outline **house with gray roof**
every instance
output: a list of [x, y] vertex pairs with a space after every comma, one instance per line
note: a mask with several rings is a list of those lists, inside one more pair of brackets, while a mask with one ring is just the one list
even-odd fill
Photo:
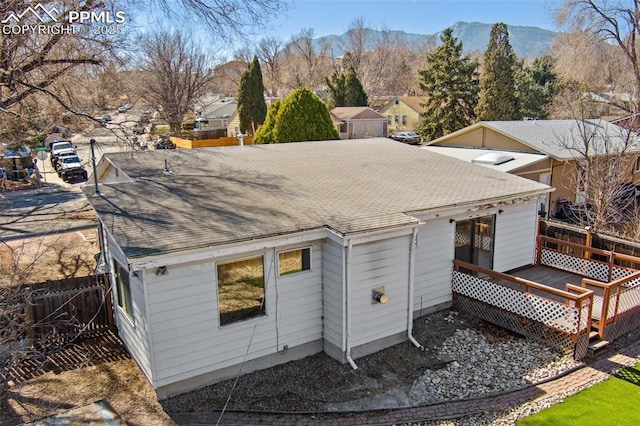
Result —
[[[360, 106], [358, 107], [339, 107], [333, 108], [330, 112], [341, 139], [358, 139], [380, 137], [385, 137], [387, 134], [387, 119], [382, 115], [371, 108], [366, 106]], [[335, 118], [339, 120], [337, 124]]]
[[[542, 209], [552, 215], [558, 210], [558, 200], [565, 199], [577, 203], [585, 202], [585, 182], [577, 177], [588, 145], [588, 156], [604, 156], [623, 152], [630, 157], [630, 167], [627, 181], [636, 185], [640, 184], [640, 163], [637, 159], [640, 149], [636, 134], [605, 120], [595, 119], [593, 120], [534, 120], [512, 121], [482, 121], [424, 144], [430, 147], [448, 147], [442, 153], [471, 161], [485, 154], [489, 150], [502, 152], [514, 158], [510, 162], [502, 162], [500, 168], [514, 174], [553, 186], [556, 190], [543, 202]], [[542, 155], [543, 159], [516, 167], [509, 167], [516, 163], [515, 158], [521, 158], [521, 154], [535, 154]], [[471, 158], [470, 149], [478, 150], [476, 157]], [[452, 148], [465, 149], [457, 152]]]
[[86, 185], [82, 190], [97, 214], [104, 243], [102, 257], [109, 266], [114, 292], [114, 307], [118, 333], [161, 399], [244, 373], [323, 352], [345, 364], [345, 368], [357, 368], [358, 358], [406, 340], [420, 346], [411, 334], [414, 318], [449, 307], [452, 302], [452, 259], [458, 259], [503, 272], [534, 263], [538, 200], [553, 189], [547, 185], [386, 139], [374, 138], [365, 140], [312, 142], [201, 149], [106, 153], [97, 167], [98, 186]]

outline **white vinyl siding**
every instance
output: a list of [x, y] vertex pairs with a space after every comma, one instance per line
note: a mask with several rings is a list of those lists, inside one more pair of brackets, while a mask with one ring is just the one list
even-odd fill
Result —
[[[401, 236], [353, 246], [350, 262], [347, 273], [350, 277], [350, 305], [351, 329], [350, 346], [354, 347], [405, 331], [407, 330], [409, 266], [411, 236]], [[372, 304], [372, 289], [382, 286], [386, 287], [385, 292], [389, 301], [385, 304]]]
[[[141, 278], [143, 272], [138, 272], [138, 278], [131, 273], [129, 276], [132, 313], [131, 314], [132, 318], [118, 305], [115, 299], [114, 302], [115, 321], [118, 329], [118, 334], [135, 360], [136, 360], [147, 377], [151, 379], [152, 375], [152, 370], [150, 354], [151, 352], [148, 337], [148, 327], [145, 303], [144, 287]], [[115, 249], [116, 245], [111, 240], [108, 245], [111, 249], [108, 254], [114, 262], [118, 262], [125, 267], [126, 263], [124, 255]], [[111, 281], [112, 289], [117, 292], [114, 276], [112, 274]]]
[[452, 275], [453, 261], [455, 254], [455, 223], [450, 223], [448, 218], [430, 220], [419, 228], [415, 262], [414, 301], [414, 312], [433, 306], [452, 301]]
[[493, 269], [500, 272], [504, 272], [534, 263], [535, 249], [535, 241], [537, 206], [537, 202], [533, 201], [525, 204], [518, 204], [502, 208], [503, 213], [496, 215], [494, 255], [494, 264]]
[[324, 337], [325, 341], [332, 344], [338, 348], [343, 349], [343, 304], [344, 300], [343, 271], [344, 262], [343, 255], [343, 247], [339, 244], [329, 239], [322, 244], [322, 269], [324, 292], [323, 291]]
[[[303, 344], [320, 340], [322, 336], [322, 270], [317, 268], [287, 277], [277, 277], [276, 249], [270, 249], [211, 261], [206, 261], [170, 266], [166, 275], [147, 274], [149, 317], [153, 325], [152, 335], [154, 355], [153, 386], [159, 387], [227, 367], [241, 364], [245, 358], [249, 360], [276, 353], [286, 345], [291, 348]], [[227, 261], [264, 254], [265, 262], [265, 294], [266, 316], [245, 320], [220, 327], [217, 308], [216, 273], [216, 261]], [[311, 245], [312, 265], [320, 265], [322, 261], [319, 242]]]

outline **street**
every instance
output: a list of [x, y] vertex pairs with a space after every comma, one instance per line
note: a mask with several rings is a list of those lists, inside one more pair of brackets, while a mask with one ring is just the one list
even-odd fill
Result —
[[83, 185], [92, 184], [91, 176], [93, 171], [91, 156], [90, 139], [96, 139], [96, 164], [104, 153], [122, 151], [126, 146], [126, 142], [121, 138], [122, 132], [117, 125], [128, 119], [124, 114], [116, 114], [115, 123], [107, 125], [107, 128], [97, 128], [85, 134], [77, 134], [70, 138], [89, 176], [89, 181], [64, 182], [57, 174], [50, 162], [50, 156], [37, 162], [40, 173], [42, 188], [9, 192], [0, 194], [0, 241], [7, 241], [61, 232], [91, 228], [96, 226], [95, 215], [81, 191]]

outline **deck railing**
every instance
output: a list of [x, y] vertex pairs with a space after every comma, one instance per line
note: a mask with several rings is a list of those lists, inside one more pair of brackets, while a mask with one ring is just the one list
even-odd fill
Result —
[[583, 288], [594, 290], [592, 313], [593, 324], [597, 329], [599, 337], [607, 340], [615, 338], [627, 331], [640, 325], [640, 271], [622, 265], [623, 263], [635, 265], [640, 264], [640, 258], [611, 251], [589, 247], [578, 244], [543, 236], [538, 236], [537, 245], [537, 263], [543, 265], [578, 274], [584, 277], [581, 284]]
[[[566, 283], [566, 289], [562, 290], [517, 277], [495, 271], [457, 260], [454, 260], [453, 292], [487, 304], [519, 316], [523, 322], [534, 321], [570, 335], [572, 341], [576, 342], [580, 334], [588, 333], [591, 327], [591, 311], [593, 295], [593, 290]], [[467, 273], [460, 270], [465, 270], [472, 273]]]
[[599, 249], [578, 244], [545, 236], [539, 235], [537, 239], [537, 264], [548, 266], [573, 273], [604, 282], [609, 282], [632, 274], [636, 270], [619, 265], [624, 261], [632, 263], [640, 263], [640, 258], [605, 250]]

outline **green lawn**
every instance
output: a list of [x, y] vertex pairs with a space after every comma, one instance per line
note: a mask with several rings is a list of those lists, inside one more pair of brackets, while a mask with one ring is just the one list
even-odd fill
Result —
[[568, 398], [563, 402], [516, 422], [518, 426], [535, 425], [595, 425], [602, 426], [640, 425], [640, 362], [633, 367], [626, 368], [613, 377], [580, 392]]

